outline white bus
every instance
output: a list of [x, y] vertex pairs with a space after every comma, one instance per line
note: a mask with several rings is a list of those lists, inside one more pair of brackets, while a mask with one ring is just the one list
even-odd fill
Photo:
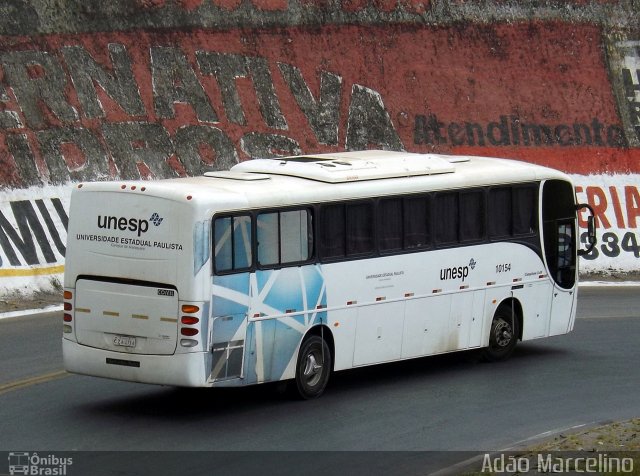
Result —
[[[64, 366], [70, 372], [123, 380], [177, 386], [239, 386], [292, 379], [301, 398], [315, 398], [323, 392], [332, 371], [468, 349], [479, 349], [487, 360], [502, 360], [511, 354], [517, 342], [568, 333], [574, 326], [578, 270], [577, 209], [573, 185], [567, 175], [551, 169], [504, 159], [378, 151], [365, 151], [253, 160], [238, 164], [229, 171], [207, 173], [200, 177], [147, 181], [86, 183], [77, 185], [72, 192], [64, 285]], [[591, 247], [595, 230], [590, 226]]]

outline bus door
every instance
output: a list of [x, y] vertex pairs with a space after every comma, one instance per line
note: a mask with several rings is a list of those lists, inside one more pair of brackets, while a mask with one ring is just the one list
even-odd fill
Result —
[[250, 301], [250, 270], [252, 263], [252, 230], [250, 214], [231, 216], [221, 216], [216, 218], [213, 225], [214, 247], [214, 273], [212, 287], [211, 315], [212, 325], [211, 339], [212, 347], [210, 381], [243, 377], [244, 352], [247, 330], [247, 317]]
[[567, 332], [572, 321], [575, 303], [577, 276], [577, 250], [575, 197], [572, 185], [568, 182], [560, 180], [548, 180], [543, 184], [542, 201], [542, 214], [545, 258], [549, 274], [553, 281], [553, 291], [551, 303], [551, 315], [549, 327], [549, 335], [563, 334]]

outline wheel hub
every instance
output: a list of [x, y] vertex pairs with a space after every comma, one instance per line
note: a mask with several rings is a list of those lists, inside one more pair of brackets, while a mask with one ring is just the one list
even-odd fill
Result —
[[513, 337], [513, 333], [510, 324], [504, 321], [502, 321], [496, 326], [495, 331], [496, 343], [501, 347], [505, 347], [509, 345]]
[[317, 384], [321, 377], [323, 367], [322, 363], [319, 364], [314, 353], [310, 353], [307, 357], [303, 374], [306, 380], [308, 385], [312, 386]]

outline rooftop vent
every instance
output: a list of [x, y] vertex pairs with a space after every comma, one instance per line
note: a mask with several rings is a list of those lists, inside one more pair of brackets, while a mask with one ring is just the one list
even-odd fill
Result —
[[400, 152], [380, 151], [364, 151], [340, 153], [298, 156], [273, 159], [256, 159], [240, 163], [231, 168], [233, 172], [285, 175], [332, 183], [406, 177], [450, 173], [455, 172], [455, 167], [448, 157], [432, 154], [416, 154]]

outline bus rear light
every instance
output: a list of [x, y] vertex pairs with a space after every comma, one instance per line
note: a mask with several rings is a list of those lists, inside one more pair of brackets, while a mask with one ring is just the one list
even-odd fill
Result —
[[194, 328], [181, 328], [181, 334], [185, 336], [189, 336], [189, 337], [197, 335], [199, 332], [199, 330]]
[[64, 313], [63, 318], [64, 322], [72, 322], [72, 318], [71, 314]]
[[198, 323], [200, 319], [194, 316], [182, 316], [181, 319], [181, 323], [187, 325], [194, 325]]
[[198, 306], [194, 305], [187, 304], [183, 304], [181, 308], [183, 313], [195, 313], [199, 312], [200, 308]]
[[72, 292], [67, 290], [66, 289], [63, 293], [63, 297], [65, 300], [69, 300], [72, 299]]
[[72, 327], [70, 325], [66, 325], [66, 323], [63, 327], [63, 331], [65, 334], [70, 333], [72, 333]]
[[191, 339], [181, 339], [180, 341], [180, 345], [184, 347], [193, 347], [197, 345], [198, 345], [198, 341]]
[[63, 307], [65, 311], [71, 311], [72, 309], [72, 304], [69, 302], [65, 302]]

